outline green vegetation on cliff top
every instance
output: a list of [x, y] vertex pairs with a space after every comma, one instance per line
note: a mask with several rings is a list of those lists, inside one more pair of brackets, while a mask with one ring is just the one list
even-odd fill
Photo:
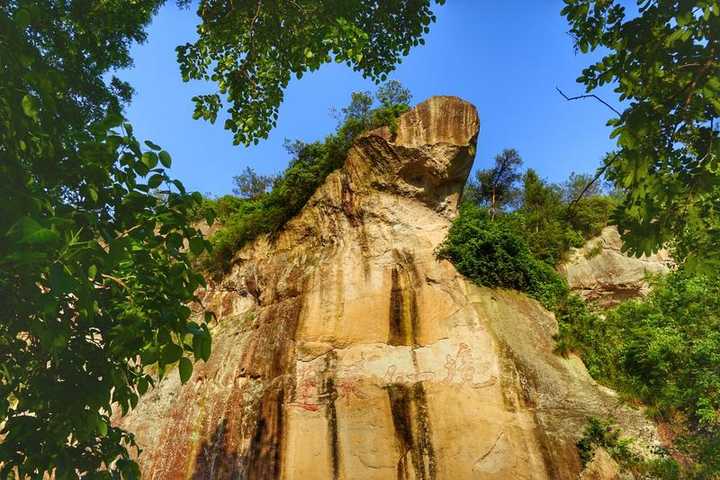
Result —
[[[244, 244], [262, 234], [274, 234], [301, 210], [308, 200], [329, 174], [343, 165], [351, 144], [358, 135], [368, 130], [383, 126], [395, 127], [396, 117], [408, 110], [411, 94], [396, 81], [389, 81], [379, 87], [375, 95], [379, 105], [373, 109], [374, 100], [369, 92], [354, 92], [349, 106], [340, 109], [339, 124], [335, 133], [327, 136], [324, 140], [311, 143], [296, 142], [285, 142], [292, 159], [287, 169], [273, 180], [269, 191], [264, 188], [256, 189], [255, 193], [244, 198], [233, 196], [224, 196], [217, 199], [205, 199], [195, 215], [211, 221], [217, 217], [221, 226], [211, 238], [212, 250], [202, 258], [204, 266], [212, 272], [220, 272], [229, 267], [233, 256]], [[257, 183], [254, 172], [248, 171], [242, 176], [235, 177], [238, 185]]]

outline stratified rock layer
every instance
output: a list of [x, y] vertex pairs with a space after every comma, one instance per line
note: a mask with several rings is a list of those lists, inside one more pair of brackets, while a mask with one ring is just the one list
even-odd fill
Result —
[[657, 275], [669, 272], [674, 263], [668, 251], [664, 249], [650, 256], [632, 257], [622, 252], [622, 240], [616, 227], [610, 226], [604, 228], [599, 236], [590, 240], [581, 248], [573, 250], [568, 259], [561, 267], [571, 289], [577, 292], [587, 300], [604, 307], [609, 307], [628, 299], [646, 295], [649, 290], [648, 275]]
[[139, 458], [145, 479], [427, 479], [576, 479], [581, 469], [575, 446], [589, 416], [616, 418], [625, 430], [647, 444], [654, 440], [654, 430], [639, 413], [622, 406], [612, 392], [596, 386], [577, 358], [564, 359], [552, 353], [556, 321], [538, 303], [518, 293], [484, 289], [471, 285], [447, 262], [437, 260], [433, 252], [446, 235], [472, 162], [479, 125], [475, 107], [455, 97], [433, 97], [401, 117], [395, 134], [385, 128], [367, 133], [353, 145], [344, 167], [331, 175], [302, 211], [276, 238], [262, 238], [240, 251], [230, 274], [204, 292], [204, 305], [218, 314], [211, 360], [197, 365], [190, 381], [182, 387], [176, 374], [162, 381], [121, 424], [135, 433], [143, 452]]

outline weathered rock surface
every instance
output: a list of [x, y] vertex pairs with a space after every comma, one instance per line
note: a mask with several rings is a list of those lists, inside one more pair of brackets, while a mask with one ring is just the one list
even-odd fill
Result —
[[566, 276], [570, 288], [576, 291], [586, 299], [603, 307], [613, 306], [624, 300], [646, 295], [648, 291], [647, 275], [668, 273], [674, 263], [668, 251], [663, 249], [650, 256], [632, 257], [621, 252], [622, 240], [616, 227], [608, 226], [603, 229], [599, 237], [589, 240], [583, 247], [573, 250], [568, 259], [559, 269]]
[[593, 457], [584, 470], [581, 475], [580, 480], [614, 480], [622, 478], [619, 466], [612, 458], [604, 448], [598, 448], [595, 452]]
[[143, 452], [139, 458], [145, 479], [394, 479], [576, 479], [582, 470], [575, 446], [589, 416], [616, 418], [626, 433], [639, 437], [641, 446], [655, 442], [655, 431], [639, 412], [622, 405], [611, 391], [595, 385], [578, 358], [565, 359], [552, 353], [556, 320], [536, 302], [518, 293], [479, 288], [466, 281], [449, 262], [438, 261], [433, 252], [445, 236], [472, 163], [479, 125], [475, 107], [455, 97], [433, 97], [401, 117], [396, 135], [383, 128], [362, 136], [351, 149], [344, 167], [331, 175], [303, 210], [276, 238], [262, 238], [240, 251], [230, 274], [204, 292], [204, 304], [218, 314], [211, 360], [197, 365], [190, 381], [182, 387], [176, 373], [163, 380], [120, 424], [134, 432]]

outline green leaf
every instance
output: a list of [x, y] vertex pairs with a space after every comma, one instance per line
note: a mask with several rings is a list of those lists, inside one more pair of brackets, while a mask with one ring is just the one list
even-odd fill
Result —
[[92, 187], [88, 187], [88, 195], [93, 202], [97, 202], [99, 197], [98, 198], [98, 193], [96, 189]]
[[211, 352], [211, 345], [212, 341], [211, 338], [210, 333], [204, 325], [203, 330], [193, 335], [192, 345], [194, 354], [197, 359], [201, 359], [205, 361], [209, 359]]
[[169, 168], [171, 167], [171, 163], [172, 163], [171, 157], [167, 151], [164, 150], [159, 152], [159, 158], [160, 162], [164, 167]]
[[161, 357], [163, 364], [170, 364], [175, 362], [179, 360], [182, 356], [183, 351], [181, 347], [173, 343], [163, 346]]
[[141, 396], [145, 394], [147, 392], [149, 384], [148, 383], [147, 379], [144, 377], [140, 377], [138, 381], [138, 392]]
[[208, 361], [210, 357], [212, 348], [212, 341], [209, 332], [203, 337], [202, 343], [201, 356], [202, 360]]
[[214, 210], [212, 209], [208, 209], [205, 215], [205, 219], [208, 225], [211, 226], [213, 225], [216, 218], [216, 214]]
[[27, 116], [31, 118], [37, 122], [39, 119], [39, 114], [37, 106], [37, 100], [33, 97], [29, 95], [25, 95], [22, 99], [21, 103], [23, 111]]
[[145, 349], [141, 351], [141, 359], [144, 365], [149, 365], [153, 364], [157, 362], [159, 358], [157, 347], [151, 347]]
[[39, 246], [45, 245], [58, 242], [60, 239], [60, 235], [56, 232], [41, 225], [36, 221], [30, 217], [22, 217], [10, 230], [19, 232], [20, 236], [19, 243], [28, 245]]
[[148, 182], [148, 186], [151, 188], [156, 188], [161, 185], [164, 180], [164, 176], [161, 174], [155, 174], [150, 177], [150, 178]]
[[31, 16], [28, 10], [24, 8], [20, 8], [15, 14], [13, 19], [17, 26], [22, 29], [26, 27], [30, 24], [31, 20]]
[[116, 127], [122, 124], [124, 118], [119, 113], [110, 111], [107, 115], [105, 119], [104, 124], [109, 129]]
[[103, 417], [102, 416], [98, 416], [96, 424], [97, 431], [99, 436], [103, 437], [107, 436], [108, 432], [108, 427], [107, 423]]
[[195, 237], [190, 239], [189, 243], [191, 252], [196, 255], [201, 254], [205, 249], [205, 240], [199, 237]]
[[158, 161], [158, 157], [156, 153], [152, 152], [146, 152], [142, 154], [141, 160], [144, 165], [149, 169], [153, 168], [157, 165]]
[[176, 180], [172, 180], [172, 182], [176, 187], [182, 195], [185, 195], [186, 194], [186, 190], [183, 184], [179, 180], [175, 179]]
[[150, 148], [153, 150], [158, 151], [162, 150], [161, 149], [161, 147], [149, 140], [146, 140], [144, 143]]
[[190, 378], [192, 374], [193, 368], [192, 362], [186, 357], [182, 357], [180, 360], [178, 365], [181, 383], [185, 384]]
[[94, 280], [97, 274], [97, 266], [93, 264], [88, 269], [88, 277], [90, 280]]

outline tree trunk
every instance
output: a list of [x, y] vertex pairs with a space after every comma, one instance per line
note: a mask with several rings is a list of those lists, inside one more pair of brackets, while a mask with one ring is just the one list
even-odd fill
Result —
[[493, 221], [495, 217], [496, 195], [496, 190], [494, 186], [492, 190], [491, 207], [491, 218]]

